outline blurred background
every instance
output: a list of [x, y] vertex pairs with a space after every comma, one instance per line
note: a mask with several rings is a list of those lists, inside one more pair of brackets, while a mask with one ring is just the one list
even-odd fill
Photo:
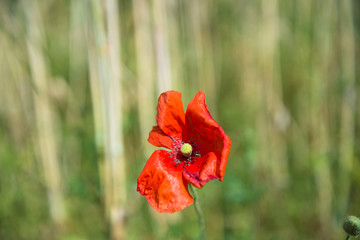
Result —
[[182, 92], [184, 108], [199, 90], [204, 90], [209, 110], [233, 142], [224, 182], [211, 181], [198, 193], [205, 217], [209, 239], [345, 239], [341, 223], [346, 215], [360, 215], [360, 118], [359, 75], [360, 1], [340, 0], [317, 1], [243, 0], [191, 0], [0, 0], [0, 239], [63, 239], [67, 240], [104, 239], [198, 239], [199, 229], [193, 205], [175, 214], [160, 214], [151, 209], [145, 199], [136, 192], [136, 180], [149, 156], [156, 148], [147, 143], [148, 134], [155, 122], [157, 99], [161, 92], [172, 89]]

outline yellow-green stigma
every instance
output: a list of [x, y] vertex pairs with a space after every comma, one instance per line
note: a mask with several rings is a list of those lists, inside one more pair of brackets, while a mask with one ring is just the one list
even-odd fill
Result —
[[183, 156], [187, 158], [191, 156], [193, 148], [192, 147], [189, 143], [184, 143], [181, 147], [181, 149], [180, 150], [183, 155]]

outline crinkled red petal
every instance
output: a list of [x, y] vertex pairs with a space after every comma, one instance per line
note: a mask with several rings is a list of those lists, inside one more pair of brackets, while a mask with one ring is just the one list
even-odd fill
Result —
[[216, 155], [216, 175], [221, 182], [224, 177], [227, 161], [231, 146], [231, 142], [228, 136], [224, 132], [217, 122], [213, 119], [208, 110], [207, 106], [205, 102], [205, 95], [203, 91], [199, 91], [188, 105], [187, 110], [185, 116], [185, 125], [183, 135], [183, 141], [189, 141], [191, 140], [198, 143], [198, 147], [202, 156], [212, 152]]
[[184, 178], [190, 183], [195, 186], [199, 188], [202, 188], [204, 184], [211, 180], [216, 179], [220, 178], [219, 177], [217, 173], [217, 157], [213, 152], [209, 152], [204, 156], [197, 158], [196, 161], [188, 166], [185, 166], [183, 174]]
[[181, 93], [176, 91], [168, 91], [161, 94], [158, 100], [157, 113], [156, 120], [160, 129], [167, 135], [177, 138], [181, 138], [182, 134], [182, 130], [184, 126], [185, 120], [185, 116], [181, 97]]
[[159, 147], [164, 147], [170, 149], [173, 147], [173, 140], [162, 131], [159, 127], [160, 126], [154, 126], [149, 134], [149, 136], [148, 141], [153, 145]]
[[169, 158], [170, 153], [164, 150], [157, 150], [151, 155], [137, 181], [137, 191], [147, 199], [152, 208], [160, 212], [172, 213], [179, 211], [192, 204], [193, 200], [188, 191], [187, 182], [182, 177], [183, 167], [174, 165], [173, 159]]

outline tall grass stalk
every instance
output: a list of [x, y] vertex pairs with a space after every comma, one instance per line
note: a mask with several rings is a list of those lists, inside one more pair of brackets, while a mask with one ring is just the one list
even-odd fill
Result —
[[356, 69], [355, 60], [355, 54], [356, 50], [355, 45], [355, 41], [353, 17], [353, 5], [351, 1], [341, 1], [339, 10], [341, 17], [339, 18], [340, 22], [340, 36], [341, 64], [341, 78], [345, 87], [344, 87], [341, 98], [341, 124], [340, 129], [339, 162], [340, 166], [339, 171], [340, 171], [339, 182], [338, 182], [340, 191], [339, 198], [339, 212], [345, 212], [348, 206], [348, 200], [350, 196], [350, 188], [351, 170], [353, 169], [353, 165], [355, 141], [355, 115], [356, 111], [355, 106], [356, 101], [355, 74]]
[[184, 93], [184, 75], [185, 69], [183, 63], [183, 52], [181, 46], [181, 42], [182, 36], [181, 31], [179, 27], [179, 7], [181, 0], [174, 0], [170, 1], [166, 1], [167, 25], [167, 29], [169, 41], [169, 51], [171, 67], [171, 81], [172, 89], [179, 91]]
[[167, 17], [167, 1], [161, 0], [153, 0], [153, 4], [152, 7], [153, 11], [154, 29], [155, 48], [157, 68], [157, 88], [158, 94], [168, 90], [172, 90], [172, 78], [170, 57], [169, 48], [168, 29], [167, 22], [168, 24]]
[[79, 113], [86, 103], [86, 87], [88, 83], [86, 78], [87, 60], [87, 56], [86, 45], [83, 41], [86, 39], [87, 19], [87, 0], [80, 0], [78, 1], [71, 1], [69, 5], [70, 10], [69, 31], [69, 87], [74, 92], [68, 93], [68, 102], [72, 102], [72, 104], [68, 106], [68, 118], [75, 114], [78, 118]]
[[97, 149], [99, 173], [101, 186], [105, 199], [105, 205], [106, 213], [108, 212], [108, 208], [109, 202], [106, 187], [108, 185], [106, 179], [104, 152], [104, 147], [105, 143], [104, 138], [104, 129], [103, 112], [103, 108], [100, 89], [99, 70], [96, 45], [93, 32], [90, 29], [91, 23], [91, 19], [88, 19], [87, 32], [87, 46], [89, 70], [90, 89], [92, 102], [94, 124], [95, 136], [95, 141]]
[[263, 162], [266, 167], [266, 159], [270, 157], [273, 161], [269, 162], [270, 173], [270, 178], [273, 184], [280, 188], [285, 187], [288, 181], [289, 172], [288, 171], [288, 161], [286, 153], [286, 140], [284, 137], [290, 120], [286, 109], [283, 100], [282, 88], [280, 70], [280, 50], [279, 46], [280, 34], [280, 22], [278, 10], [279, 6], [278, 1], [269, 1], [263, 0], [260, 5], [261, 11], [261, 19], [258, 27], [260, 31], [258, 36], [259, 46], [258, 58], [259, 60], [259, 70], [261, 74], [261, 87], [262, 103], [263, 107], [260, 114], [261, 118], [259, 123], [261, 127], [265, 128], [261, 138], [261, 142], [263, 158]]
[[122, 107], [123, 109], [122, 92], [122, 78], [120, 52], [120, 36], [119, 13], [118, 5], [116, 0], [106, 0], [107, 37], [108, 37], [110, 64], [110, 70], [111, 78], [109, 82], [108, 89], [104, 97], [108, 97], [107, 102], [108, 109], [107, 109], [109, 129], [108, 129], [110, 149], [109, 154], [111, 161], [114, 200], [111, 212], [112, 232], [114, 239], [124, 239], [125, 235], [125, 213], [127, 193], [126, 192], [126, 170], [123, 137], [123, 120]]
[[132, 0], [133, 5], [132, 6], [134, 23], [135, 33], [136, 53], [137, 75], [137, 88], [138, 106], [140, 130], [140, 136], [142, 144], [142, 148], [145, 156], [150, 156], [151, 152], [150, 144], [147, 141], [149, 132], [155, 123], [155, 91], [154, 87], [156, 82], [155, 79], [155, 65], [154, 63], [155, 59], [153, 45], [153, 37], [150, 12], [149, 6], [149, 2], [145, 0]]
[[[82, 139], [80, 139], [77, 131], [73, 131], [79, 123], [81, 124], [83, 111], [86, 107], [87, 101], [87, 88], [88, 84], [87, 75], [87, 52], [86, 45], [83, 41], [86, 39], [87, 19], [87, 5], [86, 0], [80, 0], [78, 1], [72, 1], [69, 5], [70, 14], [69, 19], [69, 34], [68, 38], [69, 50], [69, 64], [68, 69], [69, 81], [62, 80], [63, 85], [67, 88], [66, 104], [66, 130], [64, 136], [64, 143], [66, 143], [65, 153], [66, 159], [71, 161], [66, 161], [66, 168], [64, 168], [64, 174], [74, 172], [78, 174], [81, 170]], [[60, 90], [54, 87], [56, 92]]]
[[212, 114], [216, 119], [216, 90], [218, 86], [215, 80], [214, 64], [213, 59], [213, 49], [212, 40], [210, 32], [209, 19], [209, 2], [204, 2], [197, 0], [185, 4], [187, 7], [187, 14], [189, 17], [189, 31], [190, 45], [193, 50], [193, 60], [195, 67], [194, 77], [191, 84], [192, 87], [191, 92], [191, 96], [195, 95], [198, 90], [203, 90], [206, 94], [206, 100], [208, 105], [212, 107]]
[[321, 228], [324, 232], [331, 227], [329, 220], [331, 217], [331, 207], [333, 203], [333, 190], [332, 175], [329, 156], [330, 146], [330, 124], [328, 120], [329, 112], [328, 101], [324, 101], [329, 93], [331, 93], [331, 84], [334, 80], [330, 67], [331, 51], [333, 30], [332, 25], [332, 17], [335, 12], [335, 5], [332, 1], [325, 6], [318, 4], [312, 6], [322, 9], [321, 13], [315, 16], [314, 24], [315, 26], [314, 39], [312, 44], [317, 51], [312, 54], [312, 64], [310, 74], [310, 81], [307, 87], [310, 94], [309, 99], [310, 99], [308, 107], [310, 112], [308, 113], [310, 130], [312, 132], [311, 141], [309, 141], [310, 155], [317, 193], [317, 202], [316, 206]]
[[122, 94], [121, 81], [119, 21], [117, 2], [112, 0], [106, 1], [104, 6], [102, 1], [93, 0], [91, 2], [93, 23], [96, 47], [96, 55], [98, 72], [99, 76], [100, 98], [102, 109], [104, 136], [105, 160], [104, 168], [105, 174], [105, 194], [107, 214], [111, 225], [111, 234], [113, 239], [123, 239], [125, 236], [125, 219], [126, 183], [123, 137], [122, 126]]
[[34, 86], [33, 96], [35, 109], [37, 135], [37, 139], [35, 143], [43, 166], [43, 171], [45, 176], [50, 214], [54, 222], [62, 228], [66, 218], [65, 206], [61, 180], [61, 173], [59, 159], [59, 151], [57, 145], [57, 140], [58, 136], [55, 129], [56, 125], [53, 108], [49, 100], [48, 92], [50, 83], [50, 76], [47, 70], [46, 62], [43, 54], [44, 40], [44, 30], [42, 25], [43, 21], [38, 1], [35, 0], [31, 1], [23, 1], [23, 6], [27, 21], [26, 30], [27, 28], [27, 47], [29, 58], [30, 67], [32, 79]]

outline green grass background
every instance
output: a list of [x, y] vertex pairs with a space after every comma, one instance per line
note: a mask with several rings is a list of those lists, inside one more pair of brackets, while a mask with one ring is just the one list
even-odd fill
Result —
[[[113, 229], [106, 205], [106, 171], [103, 166], [107, 158], [106, 123], [102, 122], [106, 105], [112, 104], [108, 116], [114, 114], [116, 126], [120, 126], [121, 172], [127, 175], [115, 191], [121, 193], [117, 207], [125, 216], [123, 223], [123, 239], [197, 239], [200, 234], [193, 205], [174, 215], [160, 214], [151, 209], [144, 198], [136, 192], [136, 180], [154, 147], [145, 141], [154, 122], [157, 98], [161, 92], [170, 89], [182, 91], [184, 107], [200, 89], [204, 91], [210, 112], [233, 141], [224, 181], [210, 181], [198, 192], [206, 220], [208, 239], [346, 239], [341, 224], [346, 215], [360, 215], [360, 117], [359, 76], [360, 3], [355, 0], [299, 1], [287, 0], [211, 0], [207, 1], [193, 0], [119, 0], [115, 9], [118, 19], [107, 18], [111, 11], [105, 9], [105, 1], [93, 0], [0, 0], [0, 239], [63, 239], [68, 240], [111, 239]], [[118, 79], [107, 76], [114, 48], [119, 61], [114, 67], [121, 71]], [[119, 30], [119, 38], [112, 43], [108, 42], [114, 29]], [[111, 78], [120, 83], [115, 90], [106, 82]], [[116, 102], [106, 91], [114, 93], [122, 102]], [[57, 167], [45, 164], [49, 161], [51, 155]], [[51, 198], [60, 194], [60, 203]], [[102, 108], [95, 105], [103, 100]], [[110, 175], [116, 179], [120, 173]], [[49, 185], [54, 180], [58, 185]]]

